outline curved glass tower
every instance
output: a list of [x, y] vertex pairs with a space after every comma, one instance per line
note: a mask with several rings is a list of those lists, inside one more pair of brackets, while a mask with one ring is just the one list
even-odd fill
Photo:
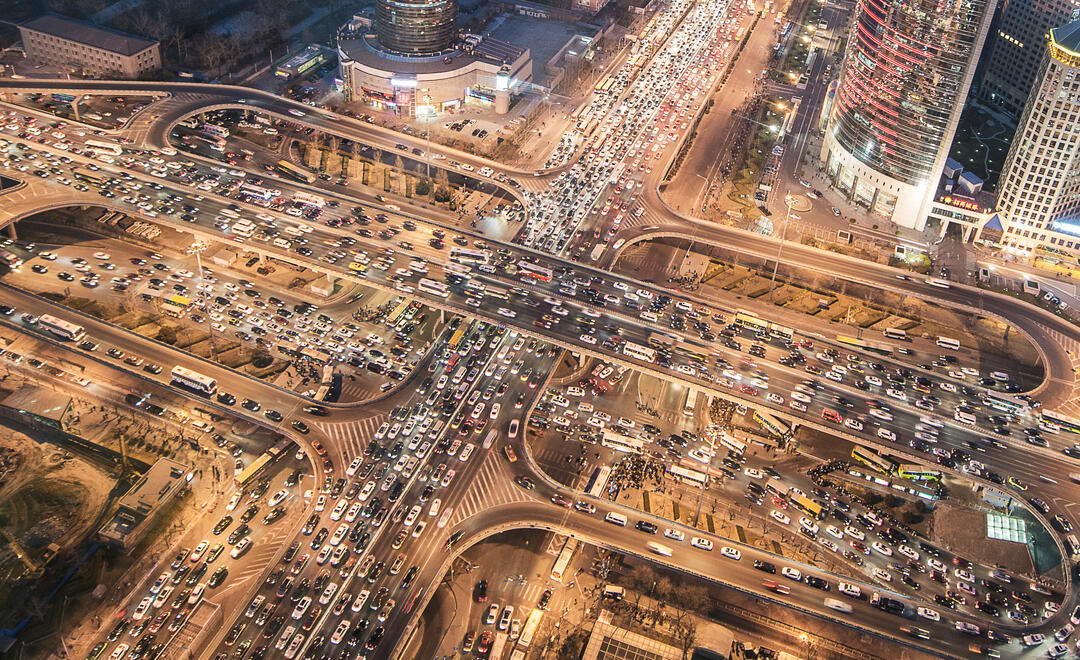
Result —
[[821, 153], [835, 186], [848, 193], [852, 201], [903, 226], [922, 228], [964, 104], [996, 0], [858, 0], [843, 64], [842, 73]]
[[456, 35], [458, 0], [377, 0], [375, 9], [377, 34], [380, 45], [388, 50], [411, 55], [433, 54], [450, 48], [454, 43]]

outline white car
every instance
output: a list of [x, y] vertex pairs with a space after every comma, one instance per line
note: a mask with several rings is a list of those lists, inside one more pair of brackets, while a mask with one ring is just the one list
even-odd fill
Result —
[[774, 510], [769, 514], [772, 518], [781, 524], [786, 525], [790, 525], [790, 520], [789, 516], [778, 510]]
[[892, 577], [890, 573], [884, 569], [875, 567], [872, 571], [874, 577], [885, 582], [892, 582]]
[[940, 614], [936, 611], [928, 608], [922, 607], [918, 607], [916, 611], [917, 611], [918, 616], [936, 622], [940, 622]]
[[872, 548], [879, 553], [884, 556], [892, 556], [893, 552], [891, 548], [881, 543], [881, 542], [876, 541], [871, 544]]
[[893, 421], [893, 415], [889, 412], [879, 408], [870, 408], [869, 413], [870, 415], [884, 421]]
[[781, 574], [785, 577], [798, 582], [802, 582], [802, 576], [801, 571], [794, 568], [785, 566], [781, 570]]
[[834, 542], [826, 537], [821, 537], [818, 541], [821, 545], [825, 547], [834, 553], [839, 551], [839, 546]]
[[288, 491], [283, 489], [274, 493], [268, 501], [269, 508], [273, 508], [282, 503], [288, 496]]
[[737, 549], [726, 546], [721, 547], [721, 554], [726, 557], [737, 561], [741, 559], [741, 552]]
[[765, 472], [754, 468], [744, 468], [744, 474], [748, 477], [754, 479], [762, 479], [766, 478]]
[[862, 596], [861, 588], [857, 585], [841, 581], [838, 584], [838, 591], [853, 598], [861, 598]]
[[907, 545], [902, 545], [898, 547], [898, 552], [913, 561], [919, 561], [921, 556], [920, 553], [914, 550]]
[[681, 542], [685, 541], [685, 533], [680, 530], [672, 529], [669, 528], [664, 530], [664, 536], [669, 539], [676, 540]]
[[691, 537], [691, 544], [693, 547], [707, 551], [711, 551], [713, 548], [713, 544], [711, 540], [698, 537]]
[[845, 527], [845, 533], [850, 536], [860, 541], [864, 541], [866, 537], [863, 531], [850, 525]]
[[825, 529], [826, 533], [838, 539], [844, 539], [844, 534], [838, 528], [832, 525], [827, 525]]
[[189, 558], [191, 562], [198, 562], [202, 557], [204, 555], [210, 544], [208, 540], [202, 540], [192, 552]]

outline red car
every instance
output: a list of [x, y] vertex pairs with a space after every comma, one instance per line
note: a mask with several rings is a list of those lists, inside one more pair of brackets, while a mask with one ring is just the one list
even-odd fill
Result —
[[489, 630], [485, 630], [482, 634], [476, 648], [477, 650], [477, 654], [481, 656], [486, 656], [490, 650], [493, 636], [492, 632]]
[[751, 386], [747, 385], [742, 385], [740, 389], [742, 393], [748, 394], [754, 396], [758, 396], [759, 393], [757, 389]]

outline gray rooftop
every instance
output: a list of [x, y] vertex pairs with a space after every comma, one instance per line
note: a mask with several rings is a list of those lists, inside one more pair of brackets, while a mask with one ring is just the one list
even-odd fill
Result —
[[32, 30], [75, 42], [127, 56], [134, 55], [157, 43], [156, 41], [110, 29], [97, 26], [53, 13], [48, 13], [23, 23], [19, 26]]
[[1080, 53], [1080, 20], [1077, 20], [1063, 26], [1051, 29], [1051, 35], [1054, 42], [1058, 45], [1075, 53]]

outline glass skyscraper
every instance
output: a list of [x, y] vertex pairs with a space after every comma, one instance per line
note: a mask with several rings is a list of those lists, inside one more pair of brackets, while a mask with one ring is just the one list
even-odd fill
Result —
[[848, 40], [839, 85], [827, 127], [821, 156], [834, 186], [847, 193], [853, 202], [900, 225], [922, 229], [970, 87], [970, 83], [997, 0], [858, 0]]
[[385, 49], [407, 55], [426, 55], [435, 54], [452, 47], [456, 39], [458, 0], [377, 0], [375, 9], [376, 29], [379, 43]]

